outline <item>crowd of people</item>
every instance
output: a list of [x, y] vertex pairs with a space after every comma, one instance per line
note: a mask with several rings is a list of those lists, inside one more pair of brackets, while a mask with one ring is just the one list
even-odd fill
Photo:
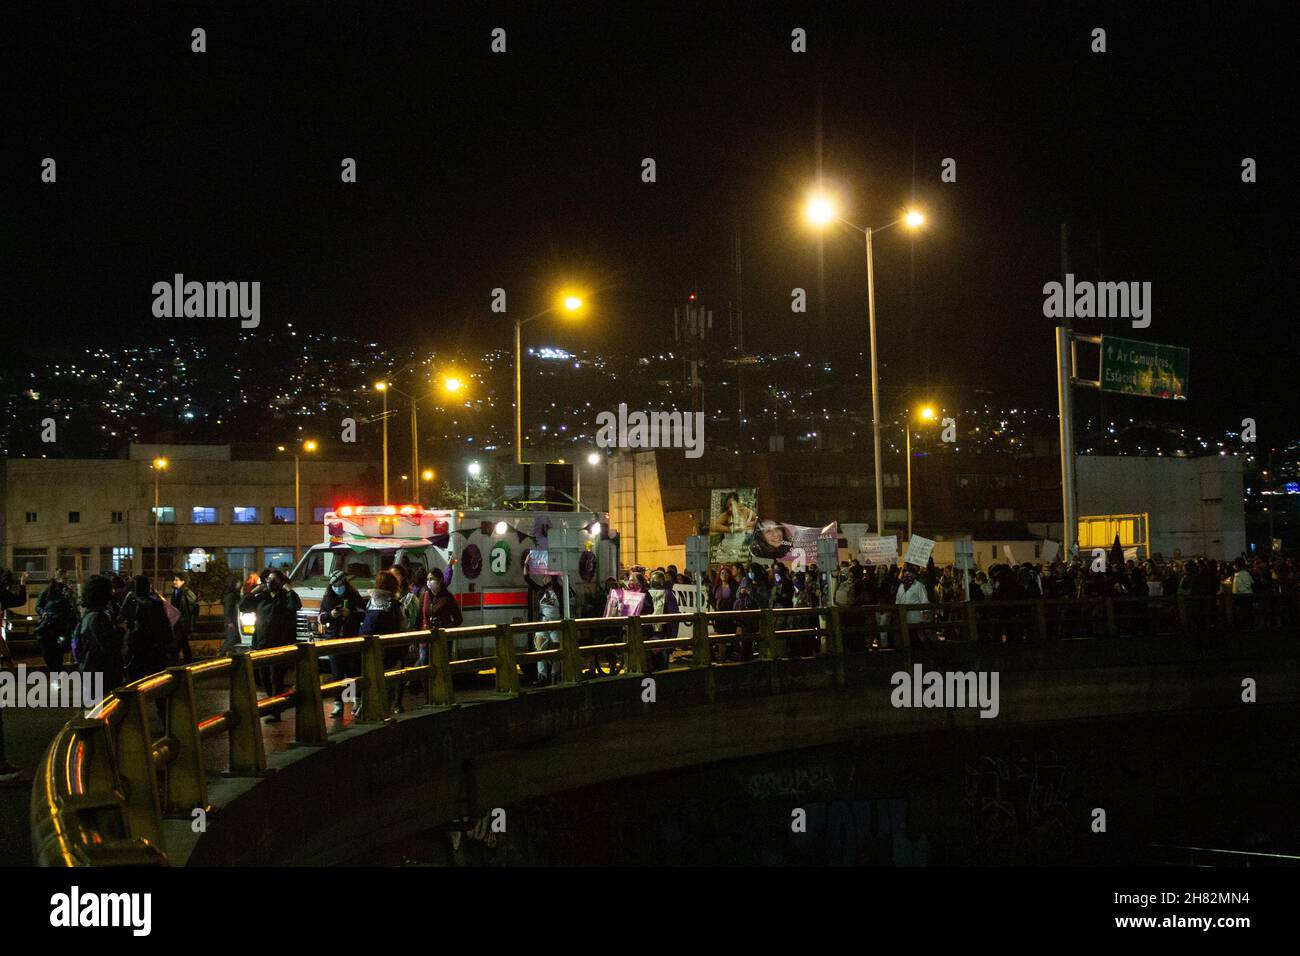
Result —
[[[130, 580], [118, 575], [91, 575], [79, 591], [67, 580], [67, 572], [59, 569], [35, 599], [35, 637], [47, 673], [53, 682], [68, 669], [68, 662], [83, 674], [98, 675], [107, 689], [153, 674], [174, 663], [193, 660], [190, 642], [198, 616], [198, 600], [184, 571], [173, 573], [171, 594], [165, 600], [143, 574]], [[0, 571], [0, 602], [6, 612], [28, 603], [28, 574]], [[20, 771], [6, 760], [3, 729], [0, 725], [0, 779], [15, 777]], [[0, 664], [11, 663], [8, 622], [4, 626], [5, 641], [0, 642]]]
[[[952, 566], [867, 565], [855, 560], [842, 562], [830, 576], [823, 576], [815, 564], [796, 572], [780, 561], [721, 564], [710, 568], [700, 582], [708, 610], [719, 611], [837, 606], [858, 607], [907, 604], [906, 623], [925, 626], [924, 634], [944, 633], [938, 625], [951, 618], [942, 606], [965, 602], [1103, 598], [1187, 596], [1214, 599], [1222, 593], [1250, 598], [1236, 603], [1239, 623], [1252, 627], [1257, 607], [1268, 605], [1280, 626], [1291, 621], [1295, 614], [1300, 565], [1294, 558], [1279, 556], [1249, 558], [1244, 554], [1234, 560], [1182, 559], [1111, 560], [1102, 567], [1091, 559], [1015, 564], [995, 563], [988, 568], [963, 572]], [[646, 593], [650, 599], [637, 607], [640, 614], [676, 613], [679, 609], [671, 585], [695, 586], [694, 576], [670, 565], [649, 570], [638, 566], [628, 571], [621, 582], [611, 578], [604, 583], [606, 592], [616, 588]], [[1206, 612], [1204, 601], [1192, 602], [1197, 626], [1212, 626], [1213, 612]], [[728, 633], [738, 625], [715, 621], [715, 632]], [[656, 635], [675, 636], [675, 625], [656, 627]], [[871, 643], [888, 647], [889, 632], [883, 630]], [[743, 657], [748, 649], [742, 644], [726, 653]], [[885, 624], [891, 615], [881, 612], [879, 622]], [[1271, 594], [1285, 599], [1269, 602]], [[1023, 630], [1012, 625], [1012, 634]]]

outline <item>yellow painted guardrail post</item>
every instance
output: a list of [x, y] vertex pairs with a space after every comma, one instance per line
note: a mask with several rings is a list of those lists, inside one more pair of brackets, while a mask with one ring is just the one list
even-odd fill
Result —
[[844, 652], [844, 647], [840, 607], [832, 605], [826, 611], [828, 624], [827, 639], [827, 654], [834, 656], [842, 656]]
[[622, 619], [625, 628], [626, 658], [626, 672], [630, 675], [645, 675], [649, 669], [648, 657], [644, 642], [642, 622], [639, 617], [632, 616]]
[[230, 688], [230, 705], [232, 717], [229, 735], [229, 749], [230, 771], [235, 774], [248, 775], [259, 775], [265, 772], [267, 766], [260, 718], [257, 707], [257, 695], [253, 664], [251, 654], [234, 654]]
[[1040, 598], [1035, 600], [1035, 618], [1037, 634], [1040, 641], [1046, 642], [1048, 635], [1047, 607], [1045, 599]]
[[709, 636], [709, 623], [707, 614], [702, 611], [697, 610], [692, 620], [691, 667], [710, 667], [712, 662], [712, 648]]
[[771, 608], [762, 608], [760, 612], [759, 643], [759, 659], [771, 661], [776, 659], [775, 619]]
[[581, 682], [583, 674], [582, 657], [579, 647], [578, 628], [575, 620], [570, 618], [561, 622], [559, 655], [561, 666], [561, 683], [574, 684]]
[[449, 706], [455, 703], [455, 699], [450, 662], [450, 638], [445, 634], [439, 633], [436, 627], [430, 630], [431, 637], [428, 655], [429, 661], [426, 679], [431, 703], [436, 706]]
[[169, 813], [190, 813], [194, 808], [207, 807], [205, 770], [203, 760], [203, 745], [198, 726], [199, 717], [193, 675], [187, 667], [179, 666], [166, 669], [172, 678], [171, 691], [166, 702], [168, 736], [174, 741], [175, 753], [165, 771], [165, 810]]
[[507, 624], [500, 623], [495, 626], [496, 660], [496, 691], [501, 694], [514, 696], [520, 693], [520, 683], [513, 634]]
[[117, 695], [123, 702], [125, 713], [122, 723], [118, 729], [117, 748], [118, 769], [126, 802], [126, 811], [133, 838], [147, 840], [156, 846], [163, 847], [162, 814], [148, 710], [150, 703], [138, 689], [127, 687], [118, 690]]
[[299, 643], [295, 663], [295, 739], [297, 743], [307, 745], [324, 745], [328, 736], [324, 718], [320, 676], [319, 649], [314, 643]]
[[362, 702], [362, 716], [359, 722], [368, 723], [384, 722], [390, 715], [390, 703], [384, 665], [383, 650], [376, 635], [365, 635], [362, 653], [362, 672], [364, 684], [363, 692], [360, 698]]

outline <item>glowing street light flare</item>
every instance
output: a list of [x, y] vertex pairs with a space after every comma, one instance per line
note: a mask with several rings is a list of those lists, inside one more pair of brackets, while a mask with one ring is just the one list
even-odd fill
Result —
[[915, 229], [924, 224], [925, 218], [923, 214], [915, 209], [907, 212], [904, 218], [905, 224], [910, 228]]
[[564, 300], [564, 307], [567, 311], [574, 312], [580, 310], [583, 304], [583, 300], [578, 296], [574, 295], [567, 295]]
[[828, 197], [818, 195], [810, 198], [805, 209], [805, 215], [809, 222], [816, 226], [825, 226], [837, 217], [835, 206]]

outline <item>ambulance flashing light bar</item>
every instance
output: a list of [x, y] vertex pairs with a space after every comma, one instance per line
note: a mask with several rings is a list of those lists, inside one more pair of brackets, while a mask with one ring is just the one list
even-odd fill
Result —
[[348, 517], [408, 515], [422, 515], [427, 512], [421, 506], [408, 504], [399, 506], [390, 505], [380, 506], [357, 506], [345, 505], [338, 508], [336, 512], [339, 516]]

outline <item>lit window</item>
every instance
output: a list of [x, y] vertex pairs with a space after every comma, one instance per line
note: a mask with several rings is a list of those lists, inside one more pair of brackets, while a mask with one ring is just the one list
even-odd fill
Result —
[[175, 507], [167, 506], [160, 507], [151, 509], [151, 513], [159, 524], [175, 524]]
[[295, 509], [291, 507], [274, 507], [271, 519], [271, 524], [290, 524], [294, 522]]
[[232, 514], [232, 523], [239, 524], [255, 524], [259, 522], [259, 509], [256, 507], [234, 507]]
[[217, 509], [214, 507], [196, 506], [192, 508], [192, 523], [197, 525], [200, 524], [213, 524], [217, 523]]

